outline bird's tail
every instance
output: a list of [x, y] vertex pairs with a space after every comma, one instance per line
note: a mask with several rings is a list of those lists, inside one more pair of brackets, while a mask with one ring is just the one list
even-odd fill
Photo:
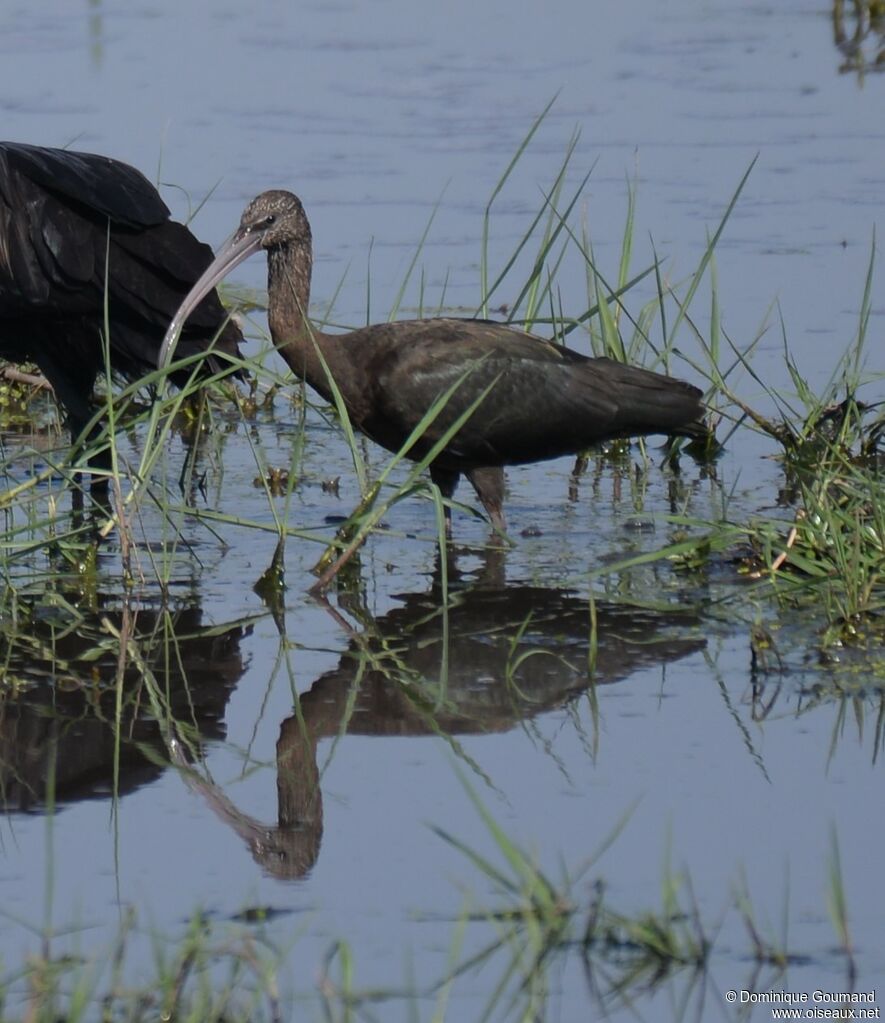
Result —
[[697, 387], [684, 381], [608, 359], [599, 359], [597, 369], [602, 371], [617, 404], [615, 424], [618, 434], [625, 437], [656, 433], [702, 440], [709, 439], [713, 434], [705, 419], [707, 410], [702, 401], [703, 394]]

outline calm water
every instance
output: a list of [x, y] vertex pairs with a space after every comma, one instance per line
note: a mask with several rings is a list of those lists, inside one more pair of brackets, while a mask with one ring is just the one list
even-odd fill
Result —
[[[774, 506], [779, 478], [772, 451], [747, 431], [733, 438], [714, 484], [687, 462], [679, 479], [654, 466], [641, 493], [629, 467], [591, 470], [570, 502], [568, 460], [511, 472], [508, 511], [514, 535], [536, 526], [504, 559], [482, 551], [485, 526], [459, 515], [452, 583], [459, 597], [446, 617], [439, 612], [432, 507], [415, 499], [397, 507], [361, 557], [357, 597], [325, 607], [304, 596], [320, 546], [294, 537], [287, 542], [285, 605], [275, 617], [251, 588], [273, 557], [275, 533], [187, 520], [171, 569], [175, 621], [157, 615], [150, 598], [134, 624], [119, 614], [119, 554], [112, 539], [99, 563], [98, 591], [71, 639], [69, 612], [45, 607], [39, 556], [25, 562], [16, 581], [39, 644], [20, 668], [34, 683], [2, 719], [12, 778], [57, 748], [59, 812], [49, 820], [13, 785], [0, 843], [0, 957], [9, 972], [39, 943], [23, 924], [83, 927], [73, 944], [87, 955], [107, 947], [126, 905], [139, 907], [139, 928], [178, 937], [197, 908], [223, 921], [256, 904], [282, 911], [263, 930], [287, 950], [283, 991], [313, 992], [327, 951], [338, 938], [351, 943], [358, 987], [426, 990], [445, 970], [462, 909], [500, 906], [500, 895], [432, 825], [501, 863], [468, 788], [553, 878], [579, 870], [630, 813], [622, 834], [574, 889], [587, 906], [600, 878], [611, 906], [628, 914], [658, 907], [665, 865], [688, 876], [704, 922], [718, 933], [710, 975], [691, 990], [685, 976], [633, 995], [641, 1019], [676, 1019], [684, 996], [692, 1018], [770, 1020], [770, 1012], [726, 1005], [726, 989], [846, 990], [846, 974], [826, 905], [831, 841], [838, 834], [861, 991], [885, 979], [885, 897], [874, 852], [882, 846], [880, 735], [860, 679], [855, 708], [814, 695], [828, 677], [787, 635], [782, 643], [794, 673], [755, 692], [747, 623], [701, 612], [726, 579], [685, 580], [663, 567], [637, 574], [636, 590], [654, 593], [669, 610], [644, 617], [600, 602], [597, 705], [586, 697], [589, 571], [603, 559], [664, 545], [673, 531], [660, 517], [675, 508], [712, 519], [730, 493], [735, 517]], [[569, 178], [574, 187], [592, 166], [585, 212], [599, 264], [615, 276], [631, 178], [637, 189], [636, 269], [661, 253], [673, 281], [691, 274], [744, 172], [759, 157], [718, 249], [717, 273], [725, 330], [741, 348], [766, 331], [754, 364], [765, 381], [786, 387], [781, 326], [804, 373], [819, 387], [855, 333], [874, 229], [882, 227], [885, 163], [884, 76], [843, 73], [825, 4], [634, 3], [448, 4], [425, 10], [399, 0], [369, 5], [155, 4], [22, 5], [7, 9], [0, 45], [0, 107], [7, 138], [94, 150], [128, 160], [165, 184], [165, 199], [180, 217], [212, 191], [193, 227], [214, 245], [231, 232], [247, 199], [268, 186], [299, 192], [314, 224], [316, 307], [335, 297], [335, 320], [356, 323], [380, 317], [390, 309], [428, 219], [439, 205], [422, 257], [425, 303], [476, 306], [483, 206], [536, 116], [554, 95], [556, 102], [494, 208], [491, 263], [507, 259], [550, 186], [573, 133], [580, 132]], [[169, 750], [150, 713], [128, 716], [118, 803], [111, 802], [114, 701], [91, 700], [57, 665], [89, 652], [93, 682], [114, 679], [118, 630], [133, 628], [143, 651], [174, 634], [181, 664], [152, 666], [177, 718], [193, 716], [202, 737], [191, 746], [203, 773], [188, 778], [156, 764]], [[273, 526], [266, 495], [252, 483], [263, 465], [288, 466], [301, 412], [284, 396], [247, 427], [233, 422], [207, 455], [209, 508]], [[312, 416], [289, 521], [328, 538], [330, 516], [347, 514], [359, 499], [348, 452], [335, 428]], [[779, 940], [786, 912], [789, 949], [807, 957], [783, 975], [757, 976], [733, 893], [744, 877], [764, 936]], [[554, 976], [547, 1019], [586, 1020], [592, 994], [582, 968], [570, 961]], [[454, 989], [450, 1018], [477, 1019], [506, 962], [506, 957]], [[586, 308], [586, 285], [578, 262], [558, 274], [565, 310]], [[146, 578], [155, 573], [147, 552], [172, 530], [146, 509], [140, 563]], [[265, 269], [257, 259], [238, 271], [236, 283], [261, 287]], [[881, 273], [873, 291], [872, 339], [882, 331]], [[382, 1006], [380, 1019], [408, 1019], [409, 1000]], [[765, 402], [747, 375], [734, 384], [748, 402]], [[465, 936], [464, 955], [490, 939], [478, 925]], [[606, 1003], [612, 1020], [635, 1018], [618, 1000]], [[871, 346], [872, 372], [885, 369], [881, 346]], [[418, 999], [419, 1018], [432, 1018], [434, 999]], [[173, 441], [170, 480], [183, 448]], [[394, 652], [401, 684], [388, 681]], [[340, 475], [338, 494], [320, 484]], [[679, 346], [695, 355], [689, 330]], [[135, 460], [137, 436], [122, 447]], [[417, 281], [404, 305], [419, 303]]]

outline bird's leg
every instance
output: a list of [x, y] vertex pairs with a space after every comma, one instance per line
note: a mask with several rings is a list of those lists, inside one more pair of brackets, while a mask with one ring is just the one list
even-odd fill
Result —
[[[52, 354], [44, 348], [34, 357], [37, 365], [52, 387], [57, 402], [62, 408], [73, 446], [79, 445], [82, 450], [88, 450], [90, 441], [97, 435], [97, 429], [87, 433], [86, 428], [93, 415], [91, 399], [96, 376], [86, 363], [75, 368], [72, 364], [60, 364]], [[87, 464], [101, 469], [110, 469], [110, 458], [104, 453], [87, 460]]]
[[[433, 464], [430, 468], [431, 480], [439, 489], [444, 498], [451, 499], [457, 487], [460, 477], [459, 472], [443, 469]], [[445, 504], [444, 509], [446, 539], [452, 539], [451, 508]]]
[[473, 486], [495, 529], [506, 534], [506, 523], [503, 511], [504, 489], [504, 473], [501, 466], [474, 468], [466, 471], [466, 476]]

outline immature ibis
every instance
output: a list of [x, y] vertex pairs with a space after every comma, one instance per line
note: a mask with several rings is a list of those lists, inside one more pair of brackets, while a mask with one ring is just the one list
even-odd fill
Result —
[[[149, 181], [132, 166], [100, 155], [0, 141], [0, 358], [15, 362], [34, 362], [49, 381], [66, 413], [75, 440], [93, 414], [91, 398], [96, 378], [105, 366], [102, 340], [107, 319], [110, 362], [114, 371], [133, 380], [155, 369], [164, 332], [173, 314], [213, 258], [210, 247], [198, 241], [187, 227], [170, 219], [170, 211]], [[214, 291], [207, 290], [182, 336], [182, 356], [208, 350], [236, 356], [242, 333], [228, 318]]]
[[691, 437], [708, 436], [700, 390], [686, 382], [603, 358], [588, 358], [560, 345], [497, 322], [449, 317], [377, 324], [337, 335], [315, 329], [308, 318], [312, 260], [311, 230], [300, 199], [290, 192], [270, 189], [249, 203], [235, 232], [185, 300], [168, 330], [161, 355], [161, 366], [170, 358], [177, 334], [201, 299], [245, 258], [263, 248], [268, 258], [268, 319], [273, 342], [294, 373], [328, 401], [333, 397], [328, 374], [333, 377], [354, 426], [388, 450], [398, 451], [433, 404], [456, 384], [448, 403], [408, 454], [415, 459], [423, 458], [478, 398], [479, 405], [431, 463], [430, 474], [444, 496], [451, 497], [462, 473], [468, 477], [494, 526], [503, 530], [504, 466], [533, 462], [582, 451], [601, 441], [656, 433]]

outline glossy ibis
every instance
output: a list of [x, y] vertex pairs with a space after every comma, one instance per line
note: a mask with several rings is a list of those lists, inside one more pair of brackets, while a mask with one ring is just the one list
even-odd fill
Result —
[[336, 335], [314, 329], [308, 318], [312, 260], [311, 230], [300, 199], [286, 191], [271, 189], [249, 203], [234, 234], [183, 303], [169, 329], [161, 355], [161, 365], [170, 358], [177, 334], [203, 296], [239, 263], [262, 248], [268, 256], [269, 326], [274, 343], [292, 371], [328, 401], [332, 395], [327, 373], [333, 376], [353, 424], [387, 450], [398, 451], [429, 409], [448, 389], [458, 385], [445, 407], [409, 454], [421, 459], [486, 390], [480, 404], [432, 462], [430, 476], [446, 497], [451, 497], [462, 473], [468, 477], [495, 527], [504, 530], [502, 466], [538, 461], [581, 451], [601, 441], [654, 433], [694, 437], [707, 436], [700, 390], [688, 383], [604, 358], [588, 358], [562, 346], [501, 323], [471, 319], [441, 318], [383, 323]]
[[[0, 359], [35, 363], [51, 384], [67, 416], [73, 439], [77, 438], [93, 414], [91, 398], [96, 378], [104, 369], [105, 300], [106, 296], [110, 360], [113, 370], [133, 380], [155, 369], [164, 332], [172, 315], [213, 258], [210, 247], [198, 241], [187, 227], [170, 219], [170, 211], [149, 181], [132, 166], [100, 155], [0, 141]], [[211, 348], [235, 356], [242, 333], [227, 316], [214, 291], [200, 302], [182, 337], [182, 356]]]

